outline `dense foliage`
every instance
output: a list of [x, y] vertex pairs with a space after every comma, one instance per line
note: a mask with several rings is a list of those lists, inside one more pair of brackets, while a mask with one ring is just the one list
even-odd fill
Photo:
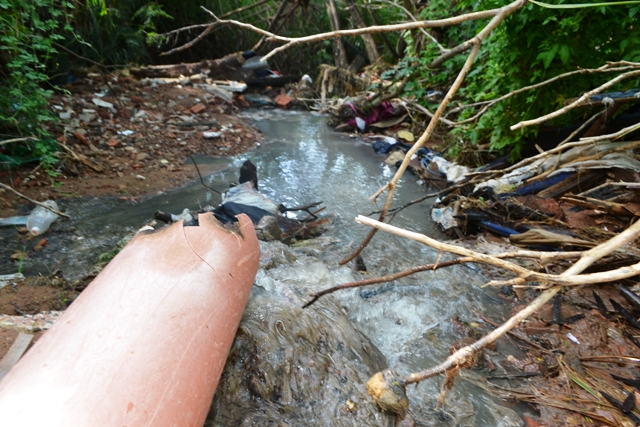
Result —
[[[560, 74], [580, 68], [597, 68], [609, 61], [640, 61], [640, 27], [637, 22], [638, 5], [628, 5], [565, 9], [548, 9], [529, 3], [506, 19], [483, 44], [480, 55], [457, 98], [458, 105], [494, 99], [516, 89], [540, 82]], [[537, 132], [536, 126], [513, 132], [508, 127], [523, 120], [535, 118], [561, 107], [566, 99], [578, 96], [613, 77], [611, 74], [575, 76], [544, 87], [515, 96], [494, 106], [475, 123], [457, 130], [462, 137], [476, 143], [489, 141], [493, 150], [510, 149], [517, 153], [523, 142]], [[446, 86], [461, 68], [464, 55], [448, 61], [441, 69], [429, 70], [425, 65], [438, 56], [438, 51], [432, 46], [419, 54], [420, 64], [408, 89], [418, 95], [429, 88], [420, 81], [436, 86]], [[438, 34], [442, 45], [454, 46], [477, 33], [487, 22], [470, 22], [443, 30]], [[458, 13], [495, 8], [508, 4], [506, 0], [461, 0], [455, 7]], [[451, 16], [451, 2], [444, 0], [432, 0], [421, 12], [420, 17], [432, 19]], [[585, 110], [576, 112], [552, 122], [557, 126], [577, 119], [576, 114], [586, 114]], [[611, 90], [639, 87], [638, 79], [626, 81]], [[472, 115], [474, 109], [468, 107], [460, 116], [461, 120]], [[565, 0], [554, 3], [570, 3]]]

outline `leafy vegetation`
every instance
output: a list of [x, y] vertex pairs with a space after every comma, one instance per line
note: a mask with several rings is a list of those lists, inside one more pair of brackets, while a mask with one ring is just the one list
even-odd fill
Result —
[[[574, 9], [548, 9], [529, 3], [504, 21], [483, 44], [481, 53], [458, 95], [457, 104], [464, 105], [494, 99], [522, 87], [541, 82], [562, 73], [582, 68], [597, 68], [609, 61], [640, 61], [640, 28], [637, 24], [638, 5], [608, 6]], [[607, 81], [612, 76], [600, 74], [588, 75], [584, 74], [559, 81], [545, 87], [520, 94], [495, 105], [471, 125], [459, 128], [454, 131], [474, 144], [490, 142], [492, 150], [506, 150], [517, 156], [524, 141], [538, 133], [534, 126], [512, 132], [510, 126], [523, 120], [533, 119], [562, 106], [563, 102]], [[445, 87], [455, 76], [461, 67], [464, 55], [448, 61], [440, 69], [430, 70], [426, 66], [440, 54], [435, 47], [431, 46], [418, 54], [408, 53], [421, 59], [408, 90], [415, 94], [417, 99], [425, 99], [422, 95], [429, 86]], [[469, 22], [442, 30], [439, 35], [441, 44], [452, 47], [475, 35], [486, 22]], [[502, 7], [508, 2], [500, 0], [461, 0], [454, 8], [460, 13]], [[442, 0], [433, 0], [419, 13], [422, 18], [434, 19], [450, 16], [452, 3]], [[562, 125], [576, 120], [581, 110], [558, 119], [551, 124]], [[625, 82], [613, 90], [638, 86], [638, 80]], [[459, 118], [463, 120], [477, 111], [470, 107], [462, 111]], [[561, 0], [556, 3], [569, 3]]]

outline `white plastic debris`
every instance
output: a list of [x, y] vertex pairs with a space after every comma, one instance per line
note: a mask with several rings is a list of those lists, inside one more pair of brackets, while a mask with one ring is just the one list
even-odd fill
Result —
[[0, 289], [4, 288], [5, 286], [18, 280], [23, 280], [24, 278], [23, 274], [19, 273], [14, 273], [16, 274], [0, 275]]
[[572, 333], [568, 333], [567, 335], [568, 339], [575, 343], [579, 345], [580, 343], [580, 342]]
[[113, 104], [102, 100], [98, 98], [93, 98], [92, 101], [96, 106], [112, 109], [114, 108], [114, 105]]
[[184, 222], [189, 222], [193, 220], [193, 218], [188, 208], [185, 208], [181, 214], [177, 215], [171, 214], [171, 218], [173, 222], [176, 222], [180, 220], [184, 220]]
[[216, 132], [210, 131], [208, 132], [203, 132], [202, 135], [204, 139], [213, 139], [218, 138], [223, 134], [220, 132]]
[[135, 132], [131, 130], [126, 130], [122, 131], [118, 131], [117, 133], [120, 135], [128, 136], [134, 134]]

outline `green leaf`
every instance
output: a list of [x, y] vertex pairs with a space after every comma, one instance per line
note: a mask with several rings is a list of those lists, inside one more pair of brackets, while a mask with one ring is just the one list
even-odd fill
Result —
[[599, 395], [596, 391], [583, 381], [574, 375], [570, 372], [566, 371], [568, 372], [566, 372], [570, 379], [576, 383], [579, 386], [595, 397], [600, 401], [601, 401], [601, 399]]
[[558, 55], [563, 64], [567, 65], [570, 55], [570, 50], [569, 46], [563, 44], [559, 47], [558, 51]]

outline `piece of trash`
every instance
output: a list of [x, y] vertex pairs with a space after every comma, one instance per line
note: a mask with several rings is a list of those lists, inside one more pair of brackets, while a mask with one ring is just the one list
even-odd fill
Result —
[[398, 137], [405, 140], [409, 142], [413, 142], [415, 139], [415, 138], [412, 132], [404, 130], [402, 130], [397, 133], [397, 135]]
[[45, 238], [43, 238], [34, 246], [34, 250], [37, 251], [42, 250], [46, 245], [48, 242], [49, 241]]
[[145, 180], [147, 179], [144, 176], [140, 175], [136, 175], [136, 179], [144, 181]]
[[18, 280], [23, 280], [25, 276], [21, 273], [14, 273], [16, 274], [0, 275], [0, 289], [4, 288], [5, 286]]
[[98, 98], [93, 98], [92, 101], [94, 104], [100, 107], [102, 107], [112, 109], [114, 108], [113, 104], [110, 103], [102, 100]]
[[[59, 216], [43, 206], [37, 205], [27, 219], [27, 228], [32, 235], [35, 236], [39, 235], [45, 232], [49, 227]], [[56, 201], [48, 200], [42, 203], [42, 204], [59, 211]]]
[[576, 344], [580, 345], [580, 341], [571, 333], [568, 333], [567, 336], [570, 340]]
[[26, 225], [28, 216], [15, 216], [11, 217], [5, 218], [0, 218], [0, 226], [9, 226], [22, 225]]
[[213, 139], [218, 138], [223, 134], [220, 132], [214, 132], [210, 131], [212, 132], [203, 132], [202, 135], [204, 139]]
[[135, 132], [131, 130], [126, 130], [122, 131], [118, 131], [117, 133], [120, 135], [128, 136], [134, 134]]

